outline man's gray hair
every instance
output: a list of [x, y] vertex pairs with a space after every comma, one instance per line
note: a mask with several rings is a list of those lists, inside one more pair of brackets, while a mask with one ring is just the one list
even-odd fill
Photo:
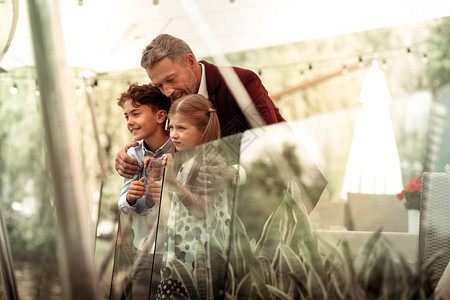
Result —
[[180, 39], [168, 34], [161, 34], [151, 41], [151, 42], [143, 51], [141, 62], [141, 66], [145, 69], [149, 68], [158, 61], [166, 57], [177, 60], [185, 64], [184, 55], [191, 54], [195, 57], [190, 47], [187, 43]]

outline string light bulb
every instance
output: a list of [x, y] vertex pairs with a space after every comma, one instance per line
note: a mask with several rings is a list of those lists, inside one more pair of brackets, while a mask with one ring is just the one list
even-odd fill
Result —
[[77, 96], [81, 96], [82, 95], [82, 91], [80, 87], [78, 85], [75, 91], [75, 93]]
[[428, 57], [427, 53], [424, 53], [422, 56], [422, 60], [424, 63], [428, 62]]
[[36, 79], [35, 82], [36, 87], [35, 91], [35, 95], [38, 96], [40, 96], [39, 85], [38, 83], [38, 79]]
[[18, 89], [17, 84], [18, 83], [14, 82], [12, 87], [10, 89], [10, 94], [15, 95], [18, 93]]
[[346, 66], [344, 64], [342, 71], [342, 73], [343, 75], [348, 74], [348, 70]]

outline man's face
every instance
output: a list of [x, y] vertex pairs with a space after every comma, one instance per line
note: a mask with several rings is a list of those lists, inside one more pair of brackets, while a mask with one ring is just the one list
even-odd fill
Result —
[[197, 63], [193, 57], [187, 55], [185, 64], [177, 60], [166, 57], [158, 61], [150, 67], [146, 69], [147, 73], [153, 84], [161, 90], [163, 94], [170, 98], [174, 101], [184, 95], [197, 93], [199, 86], [199, 80], [197, 80], [193, 71]]

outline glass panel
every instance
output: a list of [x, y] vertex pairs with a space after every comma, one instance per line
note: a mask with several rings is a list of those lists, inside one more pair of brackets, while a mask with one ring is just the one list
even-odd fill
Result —
[[[121, 213], [112, 288], [115, 297], [146, 299], [149, 293], [153, 296], [157, 294], [178, 294], [192, 297], [192, 293], [197, 293], [203, 298], [223, 297], [223, 290], [225, 279], [233, 205], [236, 195], [235, 183], [238, 179], [239, 169], [239, 148], [241, 135], [235, 135], [223, 139], [202, 145], [195, 148], [173, 154], [164, 170], [164, 179], [161, 202], [148, 209], [127, 215]], [[158, 170], [162, 170], [157, 161], [145, 170], [147, 179], [154, 179], [156, 183], [161, 182], [161, 176]]]

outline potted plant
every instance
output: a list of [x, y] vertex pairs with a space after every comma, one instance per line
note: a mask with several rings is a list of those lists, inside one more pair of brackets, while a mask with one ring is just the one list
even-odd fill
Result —
[[406, 183], [404, 189], [399, 193], [396, 196], [399, 201], [405, 200], [404, 204], [406, 209], [408, 209], [408, 231], [412, 233], [419, 233], [420, 208], [421, 199], [422, 183], [422, 178], [412, 177], [408, 183]]
[[420, 210], [420, 203], [422, 187], [421, 181], [423, 180], [420, 178], [412, 177], [408, 183], [406, 183], [404, 188], [401, 193], [397, 194], [396, 196], [399, 201], [401, 201], [405, 198], [405, 202], [404, 204], [406, 208], [406, 209], [410, 210], [414, 209], [415, 210]]

